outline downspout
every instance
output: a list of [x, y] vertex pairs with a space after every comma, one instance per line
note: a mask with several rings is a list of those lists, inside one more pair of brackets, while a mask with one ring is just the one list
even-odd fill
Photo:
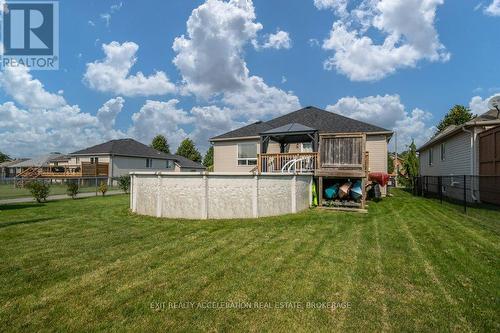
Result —
[[[470, 145], [471, 153], [470, 164], [471, 176], [475, 176], [474, 170], [475, 160], [475, 132], [474, 127], [472, 130], [468, 130], [463, 127], [462, 126], [462, 130], [466, 133], [470, 133]], [[471, 196], [474, 201], [478, 201], [477, 198], [474, 193], [474, 189], [473, 182], [471, 182]], [[466, 184], [463, 185], [466, 186]]]

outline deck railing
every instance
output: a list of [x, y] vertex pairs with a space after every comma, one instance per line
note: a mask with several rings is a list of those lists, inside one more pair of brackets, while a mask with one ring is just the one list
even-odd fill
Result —
[[309, 152], [305, 153], [268, 153], [258, 155], [258, 168], [259, 172], [280, 173], [307, 173], [314, 172], [318, 166], [319, 154], [316, 152]]
[[107, 177], [108, 175], [109, 163], [99, 163], [95, 164], [87, 162], [83, 162], [79, 165], [63, 165], [44, 167], [35, 167], [29, 168], [16, 176], [18, 178], [57, 178], [80, 177]]

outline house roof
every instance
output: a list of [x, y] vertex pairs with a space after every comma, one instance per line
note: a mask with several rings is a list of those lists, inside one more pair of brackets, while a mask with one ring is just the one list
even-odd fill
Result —
[[127, 139], [121, 139], [113, 140], [71, 153], [72, 156], [89, 155], [100, 155], [104, 154], [115, 155], [140, 157], [162, 159], [169, 160], [173, 160], [182, 167], [187, 168], [205, 169], [201, 164], [190, 160], [181, 156], [170, 154], [166, 154], [128, 137]]
[[500, 112], [495, 109], [492, 109], [478, 116], [462, 125], [450, 125], [440, 132], [436, 134], [429, 140], [417, 149], [418, 152], [425, 149], [432, 145], [442, 141], [447, 138], [452, 136], [459, 132], [464, 128], [478, 126], [493, 125], [497, 123], [500, 124]]
[[260, 134], [272, 135], [273, 134], [282, 134], [291, 133], [289, 134], [297, 133], [312, 132], [316, 131], [316, 129], [297, 123], [291, 123], [279, 127], [268, 130]]
[[21, 159], [10, 160], [12, 161], [7, 161], [0, 163], [0, 168], [7, 167], [11, 167], [11, 166], [24, 161], [29, 160], [26, 158], [19, 158]]
[[270, 120], [265, 122], [257, 122], [217, 136], [210, 139], [214, 141], [234, 138], [255, 137], [264, 132], [294, 123], [313, 129], [317, 130], [321, 133], [340, 133], [363, 132], [384, 132], [391, 133], [391, 131], [380, 127], [356, 120], [331, 112], [311, 106], [309, 106], [301, 109]]
[[49, 162], [58, 157], [63, 156], [59, 153], [53, 153], [49, 154], [43, 155], [33, 158], [34, 159], [28, 159], [14, 164], [9, 167], [41, 167], [49, 165]]

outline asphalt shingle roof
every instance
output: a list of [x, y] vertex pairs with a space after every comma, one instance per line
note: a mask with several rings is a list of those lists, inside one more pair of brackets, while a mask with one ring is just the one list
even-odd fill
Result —
[[81, 150], [72, 153], [69, 155], [81, 155], [104, 154], [127, 156], [134, 156], [170, 160], [176, 161], [181, 167], [188, 168], [205, 169], [201, 164], [190, 160], [181, 156], [163, 153], [133, 139], [128, 138], [124, 139], [113, 140], [100, 144]]
[[373, 125], [349, 118], [335, 113], [320, 109], [315, 107], [310, 106], [264, 122], [257, 122], [226, 133], [212, 138], [211, 140], [259, 136], [259, 134], [288, 124], [295, 123], [303, 125], [317, 130], [321, 133], [340, 133], [363, 132], [389, 132], [389, 130]]
[[53, 153], [49, 154], [36, 157], [32, 159], [29, 159], [12, 165], [9, 167], [41, 167], [49, 165], [49, 162], [54, 159], [58, 157], [63, 156], [59, 153]]
[[455, 125], [450, 125], [432, 137], [425, 143], [421, 146], [417, 148], [417, 151], [421, 151], [434, 144], [438, 142], [443, 140], [449, 136], [455, 135], [460, 129], [465, 127], [477, 125], [481, 126], [481, 123], [488, 122], [496, 121], [500, 121], [499, 116], [500, 118], [500, 113], [497, 109], [492, 109], [476, 117], [462, 125], [459, 126]]
[[286, 133], [307, 132], [316, 131], [316, 129], [300, 124], [296, 123], [292, 123], [286, 125], [271, 129], [262, 133], [263, 134], [267, 134]]

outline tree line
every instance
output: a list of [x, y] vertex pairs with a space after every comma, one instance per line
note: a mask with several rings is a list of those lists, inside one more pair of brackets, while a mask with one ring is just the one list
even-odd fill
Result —
[[[407, 149], [399, 154], [399, 157], [403, 160], [402, 169], [398, 175], [406, 184], [403, 185], [413, 186], [413, 180], [419, 173], [419, 161], [414, 140], [410, 144]], [[464, 124], [469, 121], [473, 120], [477, 115], [473, 114], [469, 108], [462, 105], [454, 105], [444, 116], [436, 127], [437, 129], [434, 135], [434, 137], [450, 126], [454, 125], [459, 126]], [[394, 168], [391, 158], [388, 158], [388, 170], [393, 170]]]
[[[202, 156], [195, 144], [190, 138], [185, 138], [180, 144], [175, 153], [175, 155], [179, 155], [196, 162], [201, 163], [207, 168], [211, 168], [213, 165], [213, 146], [210, 146], [202, 160]], [[171, 154], [170, 147], [166, 138], [164, 135], [156, 135], [153, 139], [150, 146], [155, 149], [162, 152], [167, 154]]]

